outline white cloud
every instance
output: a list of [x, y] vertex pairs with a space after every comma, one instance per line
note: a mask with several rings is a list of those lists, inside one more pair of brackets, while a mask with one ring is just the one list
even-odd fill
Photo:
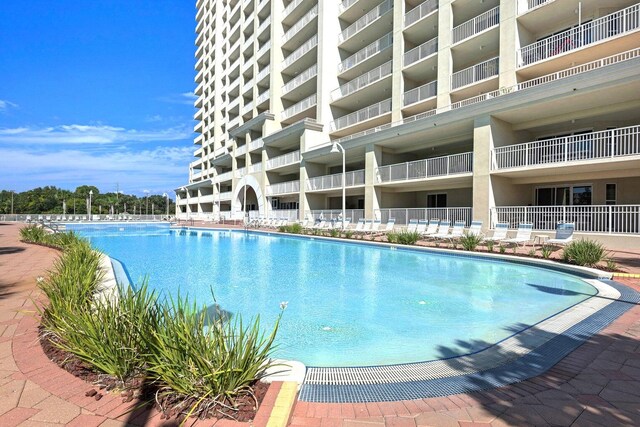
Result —
[[181, 104], [193, 106], [198, 96], [191, 92], [185, 92], [178, 94], [174, 94], [160, 98], [160, 101], [177, 104]]
[[152, 149], [137, 151], [125, 148], [101, 149], [90, 151], [66, 148], [45, 152], [41, 149], [35, 150], [31, 147], [26, 149], [0, 147], [0, 168], [3, 172], [0, 184], [0, 188], [7, 187], [22, 191], [40, 186], [51, 185], [72, 189], [80, 185], [94, 185], [104, 192], [115, 191], [117, 185], [125, 192], [143, 194], [140, 188], [150, 189], [151, 194], [172, 193], [173, 189], [188, 182], [188, 165], [193, 159], [193, 149], [189, 147], [156, 147]]
[[0, 129], [0, 143], [57, 144], [106, 144], [136, 142], [171, 141], [189, 139], [193, 132], [186, 126], [181, 126], [155, 130], [139, 130], [103, 125], [83, 125], [74, 124], [51, 127], [39, 128], [22, 127], [18, 128]]
[[7, 100], [1, 100], [0, 98], [0, 111], [4, 111], [9, 109], [10, 108], [18, 108], [18, 105], [14, 103]]

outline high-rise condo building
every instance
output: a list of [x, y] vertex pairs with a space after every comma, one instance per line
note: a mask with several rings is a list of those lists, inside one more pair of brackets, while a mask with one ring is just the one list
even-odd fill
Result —
[[[250, 217], [302, 219], [312, 216], [336, 217], [341, 211], [344, 180], [348, 218], [395, 218], [398, 225], [414, 219], [482, 220], [486, 228], [499, 221], [533, 222], [535, 230], [554, 230], [558, 221], [575, 221], [577, 231], [610, 234], [639, 242], [640, 223], [640, 2], [631, 0], [197, 0], [195, 159], [189, 166], [189, 182], [176, 190], [178, 216], [194, 218], [242, 218], [245, 210]], [[343, 148], [346, 172], [343, 176]]]

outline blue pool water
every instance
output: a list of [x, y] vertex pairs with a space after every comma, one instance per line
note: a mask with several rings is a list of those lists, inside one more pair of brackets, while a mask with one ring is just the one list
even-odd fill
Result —
[[511, 335], [595, 294], [597, 290], [580, 278], [552, 270], [512, 263], [359, 244], [351, 244], [294, 237], [283, 237], [240, 231], [182, 231], [165, 228], [139, 229], [113, 226], [111, 230], [80, 230], [95, 246], [123, 263], [135, 284], [147, 276], [152, 287], [165, 294], [189, 294], [201, 304], [213, 304], [210, 289], [214, 292], [217, 303], [223, 310], [249, 318], [259, 314], [264, 329], [270, 328], [279, 312], [280, 302], [288, 302], [279, 333], [277, 356], [301, 361], [309, 366], [362, 366], [424, 361], [476, 351]]

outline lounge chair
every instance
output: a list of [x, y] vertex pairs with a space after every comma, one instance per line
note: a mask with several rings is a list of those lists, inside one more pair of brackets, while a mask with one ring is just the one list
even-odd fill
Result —
[[416, 232], [416, 231], [418, 224], [418, 220], [416, 219], [410, 219], [406, 229], [406, 232], [410, 233], [411, 232]]
[[547, 240], [546, 244], [558, 245], [562, 246], [570, 243], [573, 239], [573, 234], [575, 230], [575, 223], [563, 223], [559, 222], [557, 225], [555, 238]]
[[428, 225], [426, 229], [422, 234], [423, 237], [428, 237], [432, 236], [438, 232], [438, 227], [441, 221], [437, 218], [432, 218], [431, 220], [430, 218]]
[[464, 234], [465, 229], [464, 231], [465, 222], [463, 221], [455, 221], [453, 226], [449, 232], [448, 235], [443, 238], [448, 240], [452, 242], [454, 240], [461, 238]]
[[419, 220], [415, 232], [416, 232], [421, 235], [426, 231], [427, 225], [428, 224], [427, 220]]
[[472, 221], [472, 222], [466, 234], [468, 235], [477, 236], [482, 236], [483, 234], [481, 230], [483, 222], [481, 221]]
[[362, 232], [365, 224], [365, 220], [364, 218], [360, 218], [357, 223], [353, 231], [357, 233], [360, 232]]
[[372, 222], [371, 220], [365, 220], [365, 223], [361, 231], [361, 232], [366, 234], [367, 233], [371, 230]]
[[521, 222], [519, 225], [516, 236], [512, 238], [502, 240], [502, 243], [513, 244], [518, 245], [522, 244], [523, 248], [529, 242], [531, 241], [531, 236], [533, 227], [533, 223], [527, 223]]
[[509, 228], [509, 223], [505, 222], [497, 222], [495, 226], [493, 234], [491, 237], [484, 237], [483, 242], [491, 241], [494, 242], [500, 242], [507, 239], [507, 235]]
[[373, 234], [378, 233], [381, 224], [381, 220], [377, 219], [373, 220], [370, 228], [368, 231], [368, 233]]
[[379, 232], [378, 234], [386, 234], [391, 232], [394, 230], [395, 222], [395, 218], [389, 218], [386, 224], [384, 229]]
[[426, 238], [434, 239], [440, 239], [447, 238], [448, 235], [449, 237], [449, 229], [451, 224], [451, 220], [442, 220], [439, 225], [438, 228], [437, 232], [429, 236], [426, 236]]

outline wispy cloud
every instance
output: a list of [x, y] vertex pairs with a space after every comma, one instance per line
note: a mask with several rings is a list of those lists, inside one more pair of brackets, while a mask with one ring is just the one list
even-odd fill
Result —
[[185, 92], [178, 94], [173, 94], [168, 96], [162, 97], [159, 100], [163, 102], [188, 105], [193, 106], [195, 101], [199, 97], [192, 92]]
[[193, 131], [186, 125], [164, 129], [146, 130], [129, 129], [104, 125], [83, 125], [73, 124], [51, 127], [39, 128], [25, 127], [0, 129], [0, 143], [57, 144], [107, 144], [137, 142], [170, 141], [189, 139]]
[[10, 108], [18, 108], [18, 105], [10, 101], [0, 99], [0, 112], [8, 110]]
[[[188, 181], [188, 163], [193, 160], [193, 149], [189, 147], [156, 147], [148, 150], [136, 151], [124, 147], [111, 150], [83, 150], [64, 148], [57, 150], [35, 150], [31, 147], [27, 148], [0, 146], [0, 170], [5, 171], [0, 187], [6, 185], [12, 186], [21, 191], [38, 186], [55, 185], [71, 189], [83, 184], [94, 185], [104, 191], [114, 191], [117, 185], [127, 193], [143, 194], [143, 189], [148, 189], [153, 194], [167, 192]], [[24, 176], [29, 176], [28, 187], [24, 187]]]

